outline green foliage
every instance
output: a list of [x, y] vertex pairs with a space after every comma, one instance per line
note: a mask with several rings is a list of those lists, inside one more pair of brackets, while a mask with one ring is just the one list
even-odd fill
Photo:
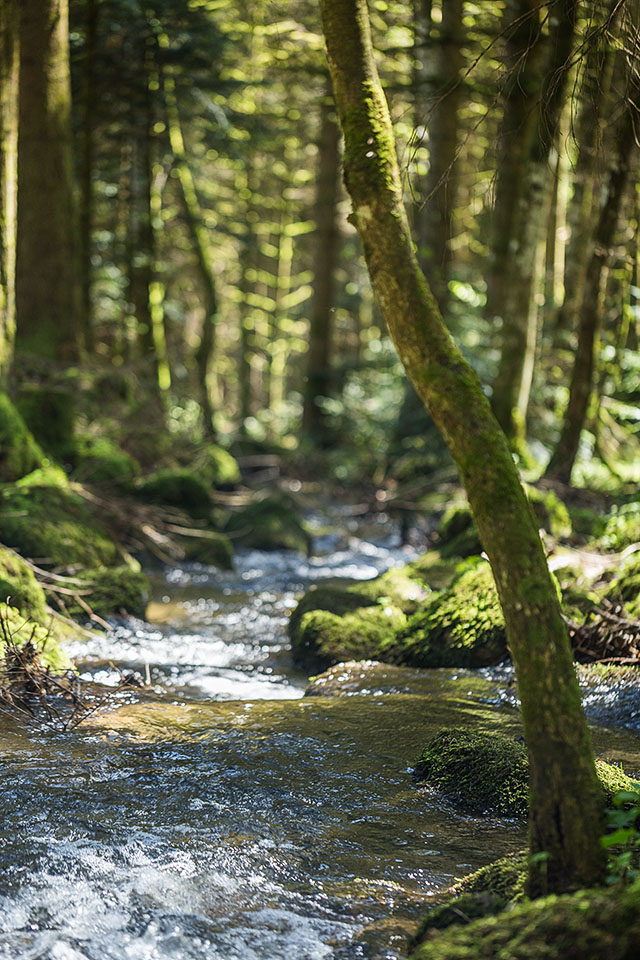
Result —
[[240, 479], [240, 472], [237, 461], [230, 453], [218, 445], [210, 444], [199, 450], [191, 465], [198, 479], [202, 481], [204, 485], [213, 488], [220, 488], [232, 486], [238, 483]]
[[640, 502], [635, 501], [619, 507], [614, 507], [607, 521], [600, 543], [605, 550], [620, 551], [629, 546], [640, 541]]
[[0, 481], [14, 481], [24, 476], [42, 465], [45, 461], [44, 455], [17, 409], [4, 392], [0, 392]]
[[528, 498], [540, 527], [557, 539], [564, 539], [571, 536], [572, 530], [570, 515], [566, 506], [552, 490], [543, 490], [533, 486], [527, 485], [526, 490]]
[[607, 589], [606, 598], [613, 602], [622, 602], [628, 615], [632, 618], [640, 619], [640, 549], [626, 559]]
[[631, 883], [638, 879], [640, 862], [640, 792], [636, 789], [629, 789], [627, 785], [616, 792], [612, 798], [612, 808], [607, 810], [606, 819], [607, 832], [602, 838], [602, 846], [609, 852], [607, 882], [611, 885], [624, 882]]

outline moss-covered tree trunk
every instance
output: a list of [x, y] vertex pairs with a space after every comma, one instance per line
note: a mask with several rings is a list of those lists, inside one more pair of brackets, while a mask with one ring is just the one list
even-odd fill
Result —
[[18, 113], [18, 9], [16, 0], [0, 0], [0, 387], [4, 386], [12, 359], [15, 330], [15, 277], [16, 243], [17, 155]]
[[621, 118], [612, 155], [607, 184], [593, 240], [592, 252], [587, 271], [578, 325], [578, 344], [572, 373], [568, 405], [564, 415], [560, 435], [545, 474], [548, 478], [569, 484], [578, 451], [581, 433], [587, 416], [589, 401], [593, 387], [598, 334], [603, 313], [609, 261], [617, 223], [630, 172], [633, 154], [637, 148], [635, 129], [640, 101], [639, 89], [632, 80], [628, 106]]
[[339, 239], [337, 211], [340, 183], [340, 133], [335, 113], [335, 105], [330, 90], [321, 103], [315, 207], [315, 220], [316, 226], [314, 268], [314, 291], [312, 299], [303, 416], [303, 428], [309, 435], [322, 442], [324, 429], [324, 416], [320, 401], [329, 394], [331, 385], [332, 321], [335, 304], [335, 277]]
[[73, 191], [70, 73], [69, 64], [68, 0], [20, 0], [20, 79], [19, 83], [18, 190], [16, 291], [17, 313], [16, 348], [47, 360], [65, 364], [76, 361], [79, 355], [81, 338], [81, 290]]
[[94, 189], [93, 182], [96, 134], [95, 129], [97, 105], [96, 61], [99, 12], [98, 0], [88, 0], [85, 13], [85, 43], [82, 85], [83, 111], [82, 150], [80, 169], [79, 259], [80, 263], [82, 312], [81, 310], [83, 346], [88, 351], [93, 350], [92, 299], [92, 232], [94, 216]]
[[323, 22], [339, 114], [345, 138], [345, 180], [353, 201], [353, 218], [362, 239], [370, 275], [401, 360], [448, 445], [457, 464], [492, 568], [505, 618], [508, 640], [517, 675], [530, 762], [530, 840], [532, 853], [548, 855], [531, 861], [530, 888], [533, 894], [601, 881], [604, 858], [599, 844], [602, 810], [589, 732], [582, 709], [569, 641], [533, 515], [522, 487], [504, 435], [493, 416], [478, 379], [450, 337], [416, 259], [404, 207], [392, 126], [374, 62], [366, 0], [322, 0]]
[[538, 248], [544, 233], [551, 181], [549, 174], [549, 153], [557, 137], [573, 43], [578, 4], [575, 0], [562, 0], [551, 8], [549, 37], [544, 37], [540, 5], [534, 0], [518, 0], [510, 6], [514, 17], [509, 37], [511, 69], [502, 133], [502, 157], [496, 196], [491, 275], [489, 284], [488, 315], [502, 318], [502, 340], [500, 361], [493, 388], [493, 406], [497, 419], [509, 438], [517, 445], [523, 441], [537, 331], [537, 310], [535, 300], [536, 268], [539, 263]]

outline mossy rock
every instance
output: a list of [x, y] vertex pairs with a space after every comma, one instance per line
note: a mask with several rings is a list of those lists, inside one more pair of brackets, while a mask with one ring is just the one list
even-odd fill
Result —
[[455, 896], [470, 894], [491, 893], [506, 902], [517, 902], [524, 898], [528, 873], [528, 851], [523, 851], [505, 857], [493, 862], [466, 876], [451, 888], [451, 893]]
[[424, 940], [410, 955], [410, 960], [558, 960], [636, 960], [640, 935], [640, 882], [621, 889], [603, 889], [583, 890], [563, 896], [551, 896], [517, 904], [496, 915], [449, 927], [443, 931], [426, 930]]
[[34, 484], [24, 488], [17, 485], [5, 487], [0, 492], [0, 529], [5, 543], [41, 566], [74, 573], [80, 570], [116, 565], [122, 561], [122, 552], [105, 529], [93, 515], [85, 499], [72, 489], [58, 486], [39, 486]]
[[526, 750], [521, 743], [496, 734], [484, 734], [460, 728], [440, 730], [423, 751], [416, 764], [413, 774], [415, 782], [424, 782], [449, 799], [458, 807], [473, 813], [486, 813], [508, 817], [522, 817], [526, 815], [528, 800], [528, 760]]
[[586, 580], [580, 568], [575, 566], [568, 566], [555, 569], [553, 576], [560, 589], [563, 613], [572, 623], [582, 624], [586, 616], [601, 600], [601, 593], [591, 588], [591, 582]]
[[139, 499], [151, 503], [177, 507], [196, 517], [206, 517], [211, 507], [211, 496], [208, 488], [191, 469], [183, 468], [164, 468], [152, 474], [135, 486], [135, 494]]
[[606, 526], [600, 544], [603, 549], [618, 552], [635, 543], [640, 543], [640, 502], [636, 501], [613, 509], [607, 520]]
[[135, 458], [106, 437], [76, 436], [73, 457], [73, 478], [83, 483], [121, 487], [127, 488], [140, 473], [140, 467]]
[[199, 536], [179, 536], [178, 539], [184, 551], [184, 561], [191, 562], [228, 570], [233, 568], [233, 549], [230, 539], [223, 534], [212, 531], [203, 530]]
[[565, 539], [570, 537], [572, 533], [572, 526], [569, 512], [566, 506], [553, 490], [543, 490], [530, 485], [526, 485], [526, 493], [539, 526], [556, 539]]
[[[78, 587], [78, 592], [92, 612], [102, 618], [125, 614], [143, 618], [149, 601], [150, 587], [148, 579], [142, 571], [128, 564], [122, 564], [114, 567], [82, 570], [79, 577], [83, 585]], [[73, 597], [65, 597], [65, 605], [68, 615], [83, 623], [89, 619], [88, 611]]]
[[60, 461], [73, 456], [74, 442], [74, 426], [76, 410], [76, 392], [69, 386], [64, 385], [24, 384], [20, 387], [16, 400], [16, 407], [39, 445], [48, 453]]
[[417, 947], [426, 937], [430, 931], [437, 931], [447, 929], [452, 926], [471, 922], [480, 918], [497, 915], [504, 910], [508, 902], [498, 895], [488, 892], [481, 893], [468, 893], [437, 906], [425, 917], [418, 929], [412, 945]]
[[71, 490], [71, 485], [68, 476], [60, 466], [47, 461], [43, 466], [32, 471], [16, 481], [15, 486], [22, 491], [26, 491], [33, 487], [55, 487], [65, 490]]
[[412, 576], [413, 570], [408, 566], [403, 568], [389, 570], [380, 577], [344, 587], [319, 587], [306, 592], [291, 615], [289, 627], [295, 661], [317, 669], [326, 667], [345, 660], [380, 659], [385, 647], [392, 643], [397, 630], [406, 624], [406, 615], [414, 612], [426, 595], [424, 587]]
[[197, 453], [191, 465], [196, 475], [207, 487], [216, 489], [234, 487], [240, 480], [240, 471], [237, 461], [228, 451], [216, 444], [209, 444]]
[[469, 556], [482, 554], [483, 549], [476, 525], [469, 507], [465, 505], [451, 505], [444, 513], [437, 530], [440, 553], [443, 558], [454, 557], [464, 558]]
[[457, 574], [460, 561], [458, 557], [453, 556], [444, 558], [439, 550], [430, 550], [413, 561], [404, 568], [409, 576], [433, 590], [442, 590], [450, 586]]
[[627, 559], [607, 589], [606, 597], [609, 601], [622, 603], [628, 616], [635, 619], [640, 619], [640, 550]]
[[296, 506], [290, 498], [282, 496], [268, 496], [255, 500], [244, 507], [233, 512], [228, 520], [225, 531], [237, 544], [265, 551], [283, 549], [296, 550], [308, 554], [311, 549], [312, 539], [299, 517]]
[[[526, 817], [528, 802], [528, 779], [529, 763], [526, 750], [523, 744], [495, 733], [487, 734], [460, 728], [447, 728], [438, 732], [423, 751], [416, 764], [413, 775], [416, 782], [426, 782], [431, 788], [440, 793], [461, 809], [473, 813], [489, 813], [493, 815], [509, 817]], [[619, 790], [636, 790], [639, 786], [619, 767], [613, 766], [602, 760], [596, 760], [596, 769], [608, 803]]]
[[0, 545], [0, 601], [4, 604], [10, 602], [11, 606], [17, 608], [23, 616], [42, 624], [46, 623], [47, 619], [46, 600], [44, 591], [36, 579], [33, 572], [24, 559], [14, 552]]
[[20, 478], [43, 465], [46, 459], [45, 455], [14, 405], [5, 393], [0, 392], [0, 480], [4, 482], [11, 482]]
[[66, 671], [72, 667], [71, 661], [64, 651], [59, 641], [56, 630], [42, 623], [26, 618], [22, 611], [13, 606], [0, 602], [0, 617], [4, 623], [0, 631], [0, 656], [4, 645], [4, 631], [6, 630], [14, 642], [21, 646], [29, 642], [33, 643], [41, 652], [43, 665], [56, 672]]
[[461, 572], [448, 589], [426, 604], [410, 618], [406, 626], [399, 632], [389, 653], [392, 661], [410, 666], [431, 667], [481, 667], [496, 663], [508, 656], [504, 621], [490, 566], [486, 561], [478, 561]]

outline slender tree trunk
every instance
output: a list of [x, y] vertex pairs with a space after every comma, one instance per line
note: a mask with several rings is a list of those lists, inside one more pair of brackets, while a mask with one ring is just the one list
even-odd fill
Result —
[[18, 185], [19, 190], [16, 283], [17, 324], [16, 345], [21, 351], [66, 364], [79, 359], [81, 335], [81, 288], [73, 195], [70, 76], [69, 67], [68, 0], [19, 0], [20, 34], [19, 150]]
[[588, 268], [579, 319], [578, 344], [571, 380], [569, 400], [560, 435], [545, 474], [549, 478], [569, 484], [587, 414], [589, 401], [593, 387], [597, 338], [603, 312], [609, 260], [620, 210], [629, 175], [632, 154], [636, 143], [635, 127], [640, 101], [638, 89], [634, 88], [628, 105], [621, 120], [604, 199], [593, 241], [593, 249]]
[[[182, 194], [185, 218], [197, 264], [202, 298], [203, 315], [201, 336], [196, 358], [204, 431], [207, 438], [213, 441], [217, 438], [212, 400], [211, 375], [215, 349], [218, 300], [215, 275], [207, 229], [204, 222], [192, 172], [187, 158], [176, 95], [174, 78], [165, 70], [163, 74], [166, 113], [171, 147], [174, 159], [174, 166]], [[160, 35], [159, 42], [161, 48], [168, 48], [169, 42], [167, 35]]]
[[84, 348], [90, 352], [93, 347], [92, 302], [92, 230], [94, 210], [93, 177], [95, 146], [95, 116], [97, 107], [96, 54], [98, 19], [98, 0], [87, 0], [85, 26], [85, 51], [83, 85], [83, 111], [82, 154], [80, 174], [80, 202], [79, 235], [82, 315], [82, 336]]
[[442, 19], [438, 29], [436, 72], [432, 84], [435, 100], [429, 111], [428, 132], [429, 170], [424, 187], [424, 211], [420, 219], [421, 228], [419, 258], [441, 312], [446, 315], [448, 304], [448, 283], [451, 265], [451, 244], [453, 228], [453, 213], [455, 209], [458, 190], [458, 162], [456, 156], [459, 144], [459, 113], [462, 96], [461, 74], [464, 63], [464, 49], [463, 0], [446, 0], [442, 4]]
[[303, 428], [311, 437], [321, 440], [324, 433], [324, 416], [319, 400], [328, 395], [331, 387], [332, 321], [335, 302], [335, 272], [337, 263], [339, 238], [337, 212], [340, 184], [340, 133], [332, 95], [329, 91], [321, 103], [320, 134], [318, 149], [318, 165], [315, 216], [316, 228], [314, 266], [314, 290], [311, 308], [306, 386], [304, 395]]
[[16, 0], [1, 0], [0, 5], [0, 388], [4, 387], [12, 361], [15, 332], [15, 283], [17, 172], [18, 100], [19, 41], [18, 36], [18, 8]]
[[339, 115], [345, 138], [345, 180], [353, 201], [354, 219], [362, 239], [370, 274], [400, 358], [448, 445], [460, 471], [483, 542], [491, 562], [505, 618], [508, 640], [518, 679], [524, 726], [530, 760], [530, 834], [532, 854], [546, 854], [544, 871], [536, 858], [531, 863], [529, 884], [532, 893], [599, 883], [605, 866], [600, 845], [602, 797], [596, 775], [589, 732], [581, 706], [570, 645], [534, 519], [503, 433], [492, 415], [478, 379], [450, 337], [416, 259], [406, 217], [391, 121], [374, 62], [366, 0], [322, 0], [323, 21]]
[[[537, 312], [534, 301], [538, 245], [543, 234], [549, 198], [549, 152], [557, 138], [577, 14], [577, 0], [562, 0], [550, 9], [550, 35], [545, 41], [540, 37], [539, 4], [533, 0], [518, 0], [516, 7], [521, 18], [513, 35], [521, 51], [513, 50], [523, 69], [516, 68], [506, 105], [503, 129], [503, 162], [507, 164], [500, 173], [496, 198], [493, 267], [489, 288], [488, 309], [490, 317], [502, 317], [502, 341], [501, 356], [493, 390], [493, 409], [508, 438], [518, 444], [524, 442], [526, 406], [528, 402], [527, 373], [527, 355], [536, 339]], [[521, 48], [527, 29], [530, 38]], [[545, 52], [544, 65], [539, 59]]]

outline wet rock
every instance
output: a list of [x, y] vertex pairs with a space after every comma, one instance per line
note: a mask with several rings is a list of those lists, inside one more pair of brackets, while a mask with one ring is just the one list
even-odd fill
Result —
[[288, 549], [310, 554], [312, 539], [299, 516], [296, 506], [292, 499], [283, 495], [268, 495], [255, 500], [244, 507], [233, 512], [227, 523], [225, 531], [239, 544], [263, 550]]

